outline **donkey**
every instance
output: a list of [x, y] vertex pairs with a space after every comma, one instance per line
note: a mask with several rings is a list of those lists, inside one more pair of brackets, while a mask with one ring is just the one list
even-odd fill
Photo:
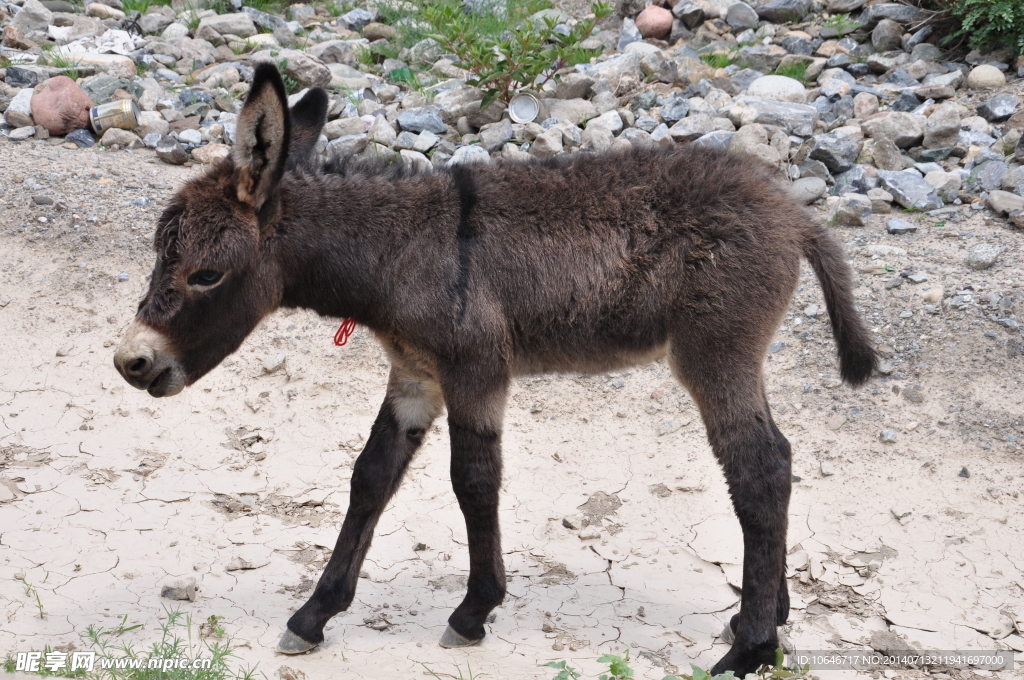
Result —
[[552, 161], [465, 166], [425, 172], [321, 163], [313, 151], [326, 117], [327, 94], [313, 88], [290, 110], [277, 68], [265, 63], [256, 69], [231, 156], [179, 189], [161, 216], [155, 234], [156, 263], [147, 292], [113, 359], [125, 381], [157, 398], [179, 393], [236, 350], [263, 317], [280, 307], [310, 309], [323, 316], [353, 318], [374, 333], [392, 361], [386, 396], [352, 473], [350, 503], [335, 549], [311, 597], [289, 620], [277, 650], [288, 654], [308, 651], [323, 641], [325, 623], [350, 606], [374, 528], [432, 422], [446, 409], [450, 434], [452, 483], [467, 526], [470, 566], [466, 596], [450, 617], [440, 645], [453, 648], [481, 642], [489, 615], [507, 593], [498, 522], [502, 424], [509, 382], [516, 375], [561, 371], [604, 372], [667, 356], [671, 370], [697, 403], [713, 450], [725, 474], [744, 540], [742, 607], [723, 633], [733, 646], [712, 670], [742, 675], [772, 661], [790, 607], [785, 578], [787, 511], [791, 488], [791, 448], [770, 415], [761, 374], [765, 355], [797, 284], [801, 257], [810, 260], [824, 293], [844, 381], [856, 386], [869, 379], [877, 359], [851, 297], [851, 276], [839, 245], [755, 162], [694, 144], [678, 150], [635, 150], [615, 154], [570, 156]]

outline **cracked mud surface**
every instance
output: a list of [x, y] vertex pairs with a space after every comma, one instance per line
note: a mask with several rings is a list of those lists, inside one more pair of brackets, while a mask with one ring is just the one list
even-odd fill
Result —
[[[362, 328], [344, 349], [330, 344], [337, 322], [304, 312], [274, 314], [221, 367], [177, 397], [157, 401], [125, 384], [112, 368], [113, 345], [131, 318], [153, 262], [148, 243], [163, 201], [193, 170], [152, 164], [144, 153], [55, 150], [39, 144], [0, 151], [0, 320], [5, 348], [0, 358], [0, 654], [72, 644], [82, 650], [85, 627], [143, 623], [129, 638], [143, 647], [154, 639], [165, 606], [177, 606], [198, 621], [220, 615], [242, 661], [275, 679], [282, 665], [302, 670], [310, 678], [421, 677], [424, 667], [450, 673], [454, 662], [494, 678], [550, 678], [537, 664], [564, 658], [592, 673], [599, 654], [631, 647], [639, 677], [656, 678], [692, 662], [710, 667], [727, 649], [717, 636], [739, 603], [741, 536], [696, 409], [662, 362], [611, 375], [528, 377], [515, 381], [507, 408], [502, 518], [509, 595], [481, 646], [447, 651], [436, 645], [450, 612], [462, 598], [468, 567], [464, 524], [449, 483], [446, 424], [434, 427], [379, 526], [352, 608], [329, 623], [324, 644], [310, 655], [284, 658], [272, 651], [288, 617], [307, 597], [331, 551], [346, 508], [351, 469], [384, 393], [387, 367], [382, 351]], [[881, 215], [868, 228], [835, 228], [858, 272], [857, 294], [891, 370], [857, 392], [838, 384], [827, 320], [805, 311], [823, 301], [808, 267], [766, 367], [768, 397], [780, 427], [793, 443], [795, 475], [789, 535], [792, 613], [787, 632], [799, 649], [859, 648], [886, 631], [921, 649], [1024, 649], [1024, 514], [1021, 510], [1024, 364], [1019, 331], [999, 325], [995, 317], [1024, 310], [1024, 234], [965, 209], [962, 223], [908, 215], [922, 226], [912, 237], [887, 236]], [[983, 241], [1008, 246], [995, 267], [978, 273], [963, 265], [968, 248]], [[162, 599], [164, 585], [195, 580], [195, 602]], [[898, 272], [912, 268], [930, 275], [927, 283], [885, 287]], [[921, 291], [944, 285], [946, 299], [929, 310]], [[39, 592], [45, 615], [26, 593], [21, 577]], [[36, 194], [50, 195], [64, 205], [35, 206]], [[879, 441], [883, 428], [895, 432], [895, 444]], [[821, 677], [861, 677], [852, 672], [818, 673]]]

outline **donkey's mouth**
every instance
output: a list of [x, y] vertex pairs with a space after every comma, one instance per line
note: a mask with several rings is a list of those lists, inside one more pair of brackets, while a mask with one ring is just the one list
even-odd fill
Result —
[[184, 381], [180, 372], [173, 367], [168, 367], [157, 375], [146, 389], [149, 395], [153, 397], [157, 397], [172, 396], [179, 393], [184, 388]]

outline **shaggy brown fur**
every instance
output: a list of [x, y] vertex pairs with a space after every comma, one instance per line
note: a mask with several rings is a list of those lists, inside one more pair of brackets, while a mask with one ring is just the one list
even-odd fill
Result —
[[[777, 624], [785, 623], [789, 608], [785, 579], [785, 540], [791, 479], [790, 446], [771, 418], [762, 383], [762, 361], [797, 283], [801, 257], [810, 260], [822, 286], [839, 350], [841, 375], [852, 385], [868, 380], [876, 359], [850, 294], [850, 276], [839, 247], [768, 174], [748, 159], [692, 145], [676, 150], [638, 150], [612, 155], [575, 155], [545, 163], [479, 165], [429, 173], [313, 166], [307, 156], [323, 122], [326, 99], [314, 92], [287, 115], [276, 69], [260, 67], [240, 121], [239, 144], [232, 157], [179, 191], [162, 217], [157, 232], [158, 260], [149, 292], [139, 307], [138, 322], [161, 334], [190, 385], [238, 347], [263, 316], [280, 306], [307, 308], [330, 317], [353, 317], [379, 337], [394, 364], [385, 400], [353, 473], [350, 505], [336, 548], [312, 597], [289, 621], [288, 630], [309, 643], [320, 643], [327, 620], [350, 605], [376, 522], [431, 423], [446, 406], [451, 436], [453, 486], [467, 523], [471, 566], [466, 597], [448, 621], [467, 643], [483, 638], [485, 618], [506, 594], [497, 513], [501, 468], [500, 441], [507, 386], [514, 375], [555, 371], [602, 372], [667, 355], [671, 368], [698, 404], [715, 454], [723, 468], [744, 535], [744, 586], [740, 613], [732, 620], [736, 643], [713, 671], [733, 670], [741, 675], [774, 658]], [[118, 367], [131, 383], [161, 395], [161, 377], [149, 366], [119, 354]], [[301, 140], [285, 159], [259, 129], [284, 129], [283, 139]]]

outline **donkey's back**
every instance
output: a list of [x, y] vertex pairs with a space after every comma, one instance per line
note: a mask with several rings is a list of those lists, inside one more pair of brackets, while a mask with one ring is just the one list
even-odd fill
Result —
[[[450, 190], [439, 195], [454, 207], [447, 218], [427, 227], [438, 232], [432, 246], [438, 252], [422, 254], [437, 262], [435, 282], [448, 293], [434, 297], [434, 319], [447, 319], [454, 326], [485, 328], [492, 341], [507, 351], [516, 373], [570, 370], [595, 372], [637, 363], [663, 354], [671, 339], [697, 342], [709, 350], [719, 337], [749, 337], [752, 353], [764, 350], [779, 323], [799, 277], [799, 262], [809, 242], [821, 236], [818, 228], [770, 174], [748, 158], [692, 145], [679, 150], [639, 149], [607, 155], [581, 155], [549, 161], [470, 166], [451, 170]], [[422, 288], [424, 281], [420, 278], [405, 285]]]

